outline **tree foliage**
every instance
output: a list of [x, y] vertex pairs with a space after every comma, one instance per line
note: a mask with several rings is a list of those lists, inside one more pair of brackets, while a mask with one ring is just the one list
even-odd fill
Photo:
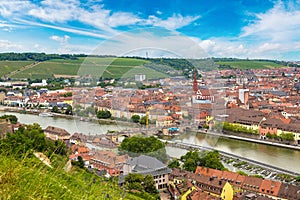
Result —
[[225, 169], [223, 165], [220, 160], [219, 156], [220, 156], [218, 151], [208, 151], [201, 153], [200, 152], [196, 150], [197, 151], [190, 151], [188, 152], [179, 159], [184, 163], [183, 166], [183, 167], [185, 170], [194, 172], [196, 170], [197, 166], [201, 166], [211, 168], [220, 170], [224, 170]]
[[177, 160], [179, 159], [173, 159], [169, 162], [168, 167], [171, 168], [178, 168], [180, 165], [179, 161]]
[[0, 140], [0, 144], [1, 146], [0, 151], [1, 151], [18, 155], [22, 155], [24, 153], [34, 151], [43, 152], [49, 156], [53, 153], [57, 154], [66, 155], [67, 153], [67, 148], [65, 144], [61, 141], [52, 141], [47, 139], [40, 125], [36, 123], [32, 125], [26, 125], [25, 127], [21, 127], [14, 133], [7, 133], [6, 138]]
[[285, 141], [294, 141], [294, 134], [292, 133], [282, 133], [281, 135], [280, 133], [280, 138]]
[[111, 114], [110, 111], [106, 110], [105, 111], [101, 110], [97, 112], [97, 118], [102, 119], [106, 119], [111, 118]]
[[7, 119], [13, 124], [17, 124], [18, 120], [18, 118], [14, 115], [4, 115], [0, 117], [0, 119]]
[[137, 174], [129, 173], [125, 178], [125, 185], [126, 189], [131, 190], [137, 190], [143, 192], [143, 191], [152, 194], [157, 194], [157, 190], [155, 186], [155, 182], [153, 177], [152, 175], [148, 175], [144, 176], [141, 174]]
[[166, 153], [165, 144], [153, 136], [149, 137], [134, 136], [130, 138], [125, 138], [122, 142], [119, 148], [121, 152], [127, 153], [132, 156], [136, 155], [141, 153], [144, 154], [155, 157], [159, 160], [163, 162], [165, 162], [169, 159]]
[[140, 116], [138, 115], [133, 115], [131, 118], [131, 119], [134, 123], [138, 123], [140, 119]]
[[147, 118], [148, 117], [144, 116], [140, 119], [139, 123], [140, 121], [140, 125], [141, 124], [145, 125], [147, 120]]
[[249, 129], [241, 125], [229, 123], [230, 122], [224, 122], [223, 125], [223, 130], [232, 131], [232, 132], [241, 133], [246, 133], [255, 135], [258, 134], [258, 131], [257, 131], [253, 129]]
[[78, 156], [77, 159], [77, 161], [73, 160], [72, 159], [72, 163], [71, 161], [72, 165], [78, 166], [80, 168], [84, 168], [85, 165], [82, 157], [80, 156]]
[[0, 56], [0, 60], [17, 61], [33, 60], [36, 61], [44, 61], [52, 59], [79, 59], [76, 57], [81, 55], [79, 55], [63, 54], [62, 55], [56, 54], [35, 53], [30, 53], [1, 53]]

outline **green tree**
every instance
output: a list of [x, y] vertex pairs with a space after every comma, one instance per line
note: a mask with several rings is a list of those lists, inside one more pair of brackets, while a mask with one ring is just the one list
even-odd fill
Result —
[[70, 105], [68, 105], [67, 110], [66, 108], [65, 114], [70, 115], [72, 115], [72, 106]]
[[59, 112], [58, 106], [53, 106], [52, 111], [52, 112], [57, 113]]
[[153, 194], [157, 194], [158, 192], [156, 188], [154, 179], [152, 175], [146, 175], [144, 178], [143, 182], [144, 190], [148, 193]]
[[188, 152], [183, 156], [179, 159], [184, 163], [183, 166], [183, 167], [185, 170], [194, 172], [195, 171], [197, 166], [202, 166], [206, 167], [220, 170], [224, 170], [225, 169], [223, 165], [220, 160], [219, 156], [219, 152], [215, 150], [216, 151], [207, 151], [200, 154], [199, 151], [195, 150], [197, 151], [190, 151]]
[[138, 115], [133, 115], [131, 118], [131, 119], [134, 123], [138, 123], [140, 119], [140, 116]]
[[84, 164], [83, 158], [80, 156], [78, 156], [78, 165], [80, 168], [84, 168], [85, 165]]
[[17, 124], [18, 120], [18, 118], [14, 115], [4, 115], [0, 117], [0, 119], [7, 119], [13, 124]]
[[134, 136], [129, 138], [125, 138], [122, 142], [119, 147], [120, 152], [123, 153], [127, 153], [132, 156], [134, 156], [141, 153], [145, 154], [149, 156], [155, 157], [159, 160], [165, 163], [168, 159], [167, 152], [166, 154], [165, 144], [158, 139], [153, 136], [149, 137]]
[[107, 119], [111, 117], [111, 115], [110, 111], [106, 110], [106, 111], [101, 110], [97, 112], [97, 118], [102, 119]]
[[144, 178], [142, 174], [135, 174], [132, 173], [128, 174], [125, 178], [125, 187], [129, 190], [133, 190], [133, 189], [141, 191], [143, 190], [143, 188], [142, 184], [141, 184]]
[[15, 155], [20, 156], [27, 152], [31, 153], [33, 151], [43, 152], [49, 156], [53, 153], [57, 154], [66, 155], [67, 153], [67, 148], [65, 144], [61, 141], [56, 141], [48, 140], [45, 136], [42, 129], [39, 124], [34, 123], [33, 125], [26, 125], [25, 127], [21, 127], [14, 133], [7, 133], [6, 138], [0, 141], [1, 143], [0, 153], [2, 151], [11, 154]]
[[292, 133], [282, 133], [281, 135], [280, 133], [280, 138], [285, 141], [294, 141], [294, 134]]
[[147, 120], [147, 118], [148, 117], [144, 116], [140, 119], [139, 123], [140, 121], [140, 125], [141, 124], [145, 125]]
[[170, 161], [168, 165], [169, 168], [178, 168], [180, 165], [179, 161], [177, 160], [179, 159], [174, 159]]

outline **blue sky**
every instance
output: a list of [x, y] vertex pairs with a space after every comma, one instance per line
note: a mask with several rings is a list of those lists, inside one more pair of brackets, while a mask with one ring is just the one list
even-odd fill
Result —
[[8, 1], [0, 1], [0, 52], [29, 52], [65, 53], [109, 54], [122, 55], [144, 55], [146, 48], [153, 57], [167, 55], [157, 51], [164, 51], [184, 57], [227, 57], [250, 58], [263, 58], [283, 60], [300, 60], [300, 0], [287, 1], [261, 0], [175, 0], [171, 1], [135, 0], [47, 0], [40, 1], [35, 0], [12, 0]]

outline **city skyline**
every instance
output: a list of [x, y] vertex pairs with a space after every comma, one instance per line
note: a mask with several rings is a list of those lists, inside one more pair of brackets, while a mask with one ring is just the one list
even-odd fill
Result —
[[[134, 51], [138, 49], [156, 48], [171, 52], [178, 56], [186, 57], [201, 49], [204, 53], [193, 55], [189, 57], [198, 57], [202, 55], [212, 57], [263, 58], [281, 60], [300, 60], [300, 38], [297, 34], [300, 30], [300, 10], [299, 1], [233, 1], [188, 1], [161, 2], [143, 1], [121, 1], [69, 0], [43, 1], [20, 1], [0, 2], [0, 39], [1, 52], [35, 52], [58, 53], [80, 53], [91, 54], [95, 53], [119, 55], [145, 55], [145, 51]], [[167, 56], [171, 54], [152, 53], [148, 50], [150, 57]], [[198, 47], [192, 50], [185, 47], [187, 42]], [[177, 51], [173, 49], [187, 49], [184, 51]]]

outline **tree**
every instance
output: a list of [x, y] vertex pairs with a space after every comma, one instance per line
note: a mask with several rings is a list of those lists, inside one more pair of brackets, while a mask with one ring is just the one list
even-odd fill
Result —
[[7, 119], [13, 124], [17, 124], [18, 120], [18, 118], [14, 115], [4, 115], [0, 117], [0, 119]]
[[178, 168], [180, 165], [179, 161], [177, 160], [179, 159], [174, 159], [170, 161], [168, 165], [169, 168]]
[[137, 174], [129, 173], [125, 178], [125, 187], [129, 190], [137, 190], [141, 192], [145, 191], [146, 192], [152, 194], [157, 194], [158, 192], [155, 186], [155, 182], [153, 177], [152, 175], [148, 175], [144, 176], [141, 174]]
[[294, 141], [294, 134], [292, 133], [282, 133], [281, 135], [280, 133], [280, 138], [285, 141]]
[[56, 141], [48, 140], [39, 124], [34, 123], [33, 125], [26, 125], [25, 127], [21, 127], [14, 133], [7, 133], [6, 138], [0, 141], [1, 143], [0, 154], [2, 150], [3, 151], [9, 154], [20, 156], [27, 152], [32, 153], [32, 151], [36, 151], [46, 153], [49, 157], [53, 153], [63, 155], [67, 155], [67, 148], [65, 144], [61, 141]]
[[143, 175], [141, 174], [135, 174], [132, 173], [128, 174], [125, 178], [125, 187], [129, 190], [133, 190], [133, 189], [141, 191], [143, 190], [143, 188], [141, 184], [143, 180]]
[[151, 175], [146, 175], [144, 178], [143, 184], [144, 188], [144, 190], [148, 193], [153, 194], [157, 194], [158, 192], [155, 186], [155, 182], [153, 176]]
[[131, 119], [134, 123], [138, 123], [140, 119], [140, 116], [138, 115], [133, 115], [131, 118]]
[[80, 168], [84, 168], [85, 165], [82, 157], [80, 156], [78, 156], [77, 160], [78, 158], [78, 165]]
[[140, 124], [141, 124], [145, 125], [147, 120], [147, 118], [148, 117], [144, 116], [140, 119]]
[[70, 105], [68, 105], [67, 110], [66, 108], [65, 114], [70, 115], [72, 115], [72, 106]]
[[184, 156], [181, 156], [180, 160], [184, 163], [183, 166], [183, 167], [185, 170], [194, 172], [195, 171], [197, 166], [202, 166], [206, 167], [220, 170], [224, 170], [225, 168], [221, 162], [219, 156], [219, 152], [215, 150], [216, 151], [208, 151], [204, 152], [201, 154], [197, 150], [195, 151], [191, 151], [187, 152]]
[[110, 111], [106, 110], [106, 111], [101, 110], [97, 112], [97, 118], [102, 119], [107, 119], [111, 117], [111, 115]]
[[59, 112], [58, 106], [54, 106], [52, 109], [52, 112], [57, 113]]
[[128, 153], [129, 155], [134, 156], [140, 153], [146, 154], [146, 155], [154, 157], [163, 162], [166, 162], [168, 159], [167, 152], [166, 154], [165, 144], [158, 139], [153, 136], [149, 137], [133, 136], [134, 137], [126, 138], [124, 139], [119, 147], [119, 149], [121, 153]]

